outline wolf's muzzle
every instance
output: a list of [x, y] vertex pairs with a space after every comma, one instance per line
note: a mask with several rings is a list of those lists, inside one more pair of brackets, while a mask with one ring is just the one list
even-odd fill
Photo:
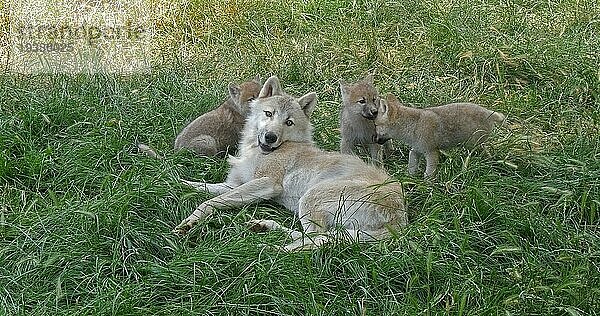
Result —
[[269, 144], [273, 144], [273, 143], [277, 142], [278, 138], [278, 137], [275, 133], [271, 132], [267, 132], [264, 137], [265, 138], [265, 142]]

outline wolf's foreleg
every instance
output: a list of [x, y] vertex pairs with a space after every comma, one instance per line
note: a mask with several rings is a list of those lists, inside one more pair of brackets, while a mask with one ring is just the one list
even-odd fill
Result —
[[198, 182], [183, 180], [181, 180], [182, 183], [192, 187], [199, 191], [203, 191], [208, 192], [215, 195], [220, 195], [228, 192], [232, 190], [235, 186], [226, 182], [222, 183], [218, 183], [214, 184], [202, 182]]
[[230, 190], [226, 193], [217, 196], [203, 203], [194, 210], [194, 212], [181, 222], [172, 232], [183, 235], [199, 221], [204, 219], [212, 214], [215, 210], [222, 209], [229, 209], [239, 207], [261, 200], [270, 199], [280, 194], [283, 189], [281, 184], [277, 183], [272, 179], [268, 177], [263, 177], [248, 182]]

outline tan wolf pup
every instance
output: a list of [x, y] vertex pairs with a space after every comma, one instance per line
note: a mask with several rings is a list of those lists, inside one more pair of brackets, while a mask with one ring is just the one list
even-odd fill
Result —
[[293, 241], [282, 249], [291, 251], [318, 247], [335, 237], [337, 231], [357, 242], [383, 238], [389, 235], [391, 229], [402, 227], [407, 223], [402, 186], [379, 168], [371, 166], [354, 156], [321, 151], [313, 143], [310, 116], [317, 102], [315, 93], [309, 93], [299, 98], [294, 98], [283, 91], [277, 77], [273, 76], [266, 81], [257, 99], [251, 104], [251, 112], [244, 128], [238, 155], [229, 159], [231, 168], [225, 182], [217, 184], [183, 181], [197, 189], [207, 191], [217, 196], [203, 203], [173, 230], [178, 234], [184, 234], [194, 225], [219, 209], [232, 209], [264, 200], [272, 200], [292, 211], [299, 217], [304, 233], [286, 228], [271, 220], [254, 220], [247, 223], [253, 228], [262, 230], [277, 229], [286, 232]]
[[218, 154], [224, 154], [230, 151], [234, 151], [237, 146], [238, 141], [249, 110], [249, 103], [253, 101], [258, 95], [262, 85], [258, 76], [253, 80], [237, 85], [230, 83], [228, 87], [230, 98], [217, 108], [198, 117], [183, 129], [176, 138], [174, 145], [174, 150], [187, 149], [201, 156], [214, 156]]
[[[344, 81], [340, 79], [340, 88], [343, 103], [340, 118], [340, 129], [341, 135], [340, 152], [347, 154], [352, 154], [356, 146], [358, 145], [369, 151], [371, 162], [381, 163], [383, 156], [382, 146], [373, 141], [373, 135], [375, 135], [375, 125], [373, 121], [378, 114], [379, 100], [379, 94], [373, 83], [373, 75], [369, 74], [364, 79], [353, 84], [348, 84]], [[390, 149], [391, 143], [387, 143], [386, 153]]]
[[389, 139], [396, 139], [405, 143], [411, 147], [409, 154], [408, 171], [413, 176], [417, 171], [420, 157], [424, 154], [426, 162], [425, 178], [435, 177], [439, 160], [440, 149], [446, 149], [462, 145], [473, 147], [479, 145], [485, 141], [494, 127], [503, 123], [505, 119], [504, 115], [498, 112], [492, 111], [472, 103], [455, 103], [434, 107], [420, 109], [402, 106], [395, 96], [388, 94], [386, 98], [381, 100], [375, 123], [377, 132], [375, 139], [379, 144], [383, 144]]

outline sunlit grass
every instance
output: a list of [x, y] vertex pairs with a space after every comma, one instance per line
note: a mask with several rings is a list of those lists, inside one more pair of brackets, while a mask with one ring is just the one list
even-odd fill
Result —
[[[153, 73], [146, 75], [24, 76], [4, 73], [0, 80], [0, 309], [4, 314], [93, 314], [260, 314], [293, 315], [491, 314], [586, 315], [600, 310], [599, 234], [600, 178], [599, 86], [600, 8], [595, 1], [511, 1], [430, 1], [410, 3], [382, 1], [206, 1], [151, 1], [156, 10]], [[338, 150], [339, 80], [356, 81], [371, 72], [381, 93], [393, 92], [404, 102], [420, 107], [456, 101], [476, 102], [509, 115], [507, 124], [493, 137], [486, 152], [457, 149], [443, 154], [438, 181], [431, 183], [406, 175], [407, 148], [398, 143], [394, 156], [385, 161], [386, 170], [404, 184], [412, 222], [392, 240], [368, 245], [335, 244], [313, 252], [286, 254], [263, 249], [260, 244], [283, 244], [287, 241], [279, 233], [259, 234], [249, 233], [243, 223], [250, 218], [275, 218], [289, 225], [297, 225], [288, 212], [270, 203], [216, 215], [182, 239], [171, 234], [171, 229], [199, 203], [209, 197], [178, 184], [178, 178], [223, 181], [228, 163], [171, 151], [175, 135], [188, 121], [222, 103], [228, 83], [277, 74], [288, 92], [297, 95], [316, 90], [320, 102], [313, 118], [316, 144], [330, 150]], [[166, 158], [158, 161], [137, 153], [134, 143], [150, 144]]]

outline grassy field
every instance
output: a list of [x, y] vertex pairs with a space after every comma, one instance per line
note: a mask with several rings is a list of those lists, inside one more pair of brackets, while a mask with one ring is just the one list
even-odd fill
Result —
[[[600, 50], [600, 5], [596, 0], [530, 1], [283, 1], [154, 0], [156, 32], [152, 74], [126, 75], [21, 75], [4, 72], [0, 78], [0, 315], [290, 315], [594, 315], [600, 312]], [[376, 87], [418, 107], [461, 101], [476, 102], [509, 115], [509, 121], [490, 142], [490, 155], [459, 149], [444, 154], [438, 179], [434, 184], [406, 175], [407, 148], [400, 145], [384, 167], [405, 186], [411, 222], [392, 239], [373, 244], [333, 244], [313, 252], [281, 253], [261, 248], [259, 244], [285, 244], [285, 237], [279, 233], [257, 234], [248, 232], [243, 223], [250, 218], [274, 218], [294, 226], [290, 213], [272, 204], [248, 206], [235, 212], [225, 212], [200, 225], [186, 237], [176, 237], [170, 232], [195, 206], [209, 197], [178, 184], [180, 178], [222, 182], [229, 168], [224, 160], [199, 158], [171, 150], [175, 135], [187, 122], [224, 101], [228, 83], [277, 74], [287, 91], [297, 96], [315, 90], [320, 98], [314, 118], [316, 144], [329, 150], [338, 150], [339, 79], [354, 81], [374, 72]], [[136, 152], [135, 142], [151, 143], [166, 159], [154, 160]]]

